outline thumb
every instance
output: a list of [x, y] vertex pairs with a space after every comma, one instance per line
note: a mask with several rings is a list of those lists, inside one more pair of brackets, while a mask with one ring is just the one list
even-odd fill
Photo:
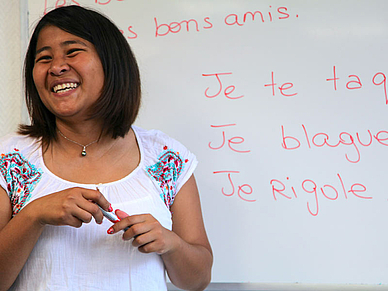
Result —
[[129, 216], [127, 213], [119, 209], [117, 209], [116, 211], [115, 209], [115, 214], [121, 219], [122, 219]]

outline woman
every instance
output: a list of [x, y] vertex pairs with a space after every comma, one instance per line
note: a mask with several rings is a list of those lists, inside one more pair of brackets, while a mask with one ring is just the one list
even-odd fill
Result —
[[[137, 115], [140, 102], [140, 81], [136, 61], [125, 39], [115, 25], [99, 13], [76, 6], [57, 8], [44, 16], [38, 24], [31, 38], [25, 61], [26, 98], [32, 124], [21, 126], [19, 133], [5, 137], [0, 142], [0, 290], [114, 290], [166, 290], [165, 269], [174, 285], [184, 289], [202, 290], [209, 284], [212, 261], [212, 253], [203, 224], [198, 192], [193, 174], [197, 162], [195, 156], [179, 143], [158, 131], [146, 131], [132, 125]], [[103, 217], [102, 209], [109, 212], [115, 209], [119, 220], [113, 224]]]

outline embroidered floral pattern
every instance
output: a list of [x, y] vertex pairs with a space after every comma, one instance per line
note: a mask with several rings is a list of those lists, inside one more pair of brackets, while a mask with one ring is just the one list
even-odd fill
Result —
[[176, 183], [183, 169], [185, 164], [188, 160], [183, 161], [178, 152], [171, 151], [167, 146], [164, 146], [163, 151], [159, 157], [157, 163], [153, 165], [146, 168], [146, 170], [150, 177], [157, 181], [162, 192], [160, 195], [162, 199], [168, 208], [169, 210], [173, 203], [176, 193]]
[[1, 154], [0, 163], [0, 169], [1, 173], [4, 178], [7, 185], [7, 189], [11, 202], [13, 210], [13, 215], [15, 215], [19, 212], [22, 207], [30, 198], [33, 190], [40, 179], [42, 174], [40, 170], [35, 168], [35, 166], [30, 163], [20, 154], [18, 149], [14, 149], [14, 152], [7, 154]]

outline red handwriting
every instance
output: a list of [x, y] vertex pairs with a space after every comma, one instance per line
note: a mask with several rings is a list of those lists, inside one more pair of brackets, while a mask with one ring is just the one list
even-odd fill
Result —
[[[266, 12], [260, 11], [253, 11], [255, 12], [249, 11], [247, 12], [242, 15], [234, 14], [234, 13], [227, 15], [224, 19], [224, 23], [229, 26], [236, 25], [240, 26], [244, 26], [248, 20], [249, 21], [253, 22], [257, 20], [262, 22], [263, 23], [267, 22], [271, 22], [275, 19], [276, 19], [282, 20], [287, 19], [291, 16], [289, 15], [287, 7], [278, 7], [275, 13], [271, 11], [264, 11]], [[269, 6], [270, 10], [272, 10], [272, 6]], [[298, 17], [298, 15], [295, 16]]]
[[[248, 153], [251, 151], [249, 150], [239, 150], [234, 148], [233, 145], [236, 145], [241, 144], [245, 141], [243, 137], [237, 136], [233, 137], [228, 139], [228, 147], [233, 151], [239, 153]], [[213, 146], [211, 142], [210, 141], [208, 145], [209, 147], [210, 148], [214, 150], [218, 150], [224, 147], [226, 141], [225, 132], [223, 129], [222, 133], [222, 141], [219, 146]], [[220, 128], [224, 129], [224, 128], [232, 126], [234, 126], [237, 124], [225, 124], [223, 125], [211, 125], [212, 128]]]
[[[292, 97], [296, 95], [298, 94], [296, 93], [286, 93], [285, 91], [290, 89], [293, 87], [293, 83], [289, 82], [287, 82], [278, 87], [278, 88], [281, 94], [282, 95], [286, 97]], [[271, 83], [263, 85], [266, 87], [272, 87], [272, 96], [275, 96], [275, 88], [277, 85], [277, 84], [274, 79], [274, 72], [271, 72]]]
[[[112, 0], [95, 0], [95, 3], [101, 5], [106, 5], [112, 2]], [[125, 1], [123, 0], [114, 0], [120, 2]]]
[[[310, 149], [313, 147], [322, 147], [326, 146], [332, 148], [336, 148], [340, 146], [348, 146], [352, 148], [354, 153], [350, 158], [348, 154], [345, 154], [346, 160], [352, 163], [358, 163], [361, 158], [360, 146], [367, 147], [371, 146], [374, 141], [375, 141], [384, 146], [388, 146], [388, 131], [382, 130], [373, 135], [371, 131], [367, 130], [366, 138], [364, 133], [362, 139], [357, 131], [354, 136], [347, 132], [340, 132], [336, 140], [330, 139], [329, 133], [320, 132], [310, 136], [305, 125], [303, 124], [301, 125], [302, 129], [301, 134], [303, 137], [303, 141], [305, 141], [308, 148]], [[295, 150], [301, 147], [302, 143], [302, 138], [298, 138], [294, 135], [286, 135], [285, 128], [282, 124], [281, 129], [282, 147], [287, 150]]]
[[[221, 191], [224, 196], [233, 196], [237, 192], [237, 196], [242, 200], [246, 202], [255, 202], [257, 199], [251, 199], [245, 198], [253, 193], [253, 189], [251, 185], [246, 183], [241, 185], [237, 185], [237, 191], [235, 184], [232, 179], [232, 174], [239, 174], [239, 171], [216, 171], [212, 174], [226, 174], [228, 179], [231, 190], [230, 192], [225, 192], [225, 187], [222, 187]], [[249, 153], [251, 150], [246, 150], [236, 149], [235, 145], [236, 146], [244, 143], [245, 139], [240, 136], [234, 136], [230, 138], [226, 139], [225, 129], [237, 125], [232, 123], [231, 124], [211, 125], [212, 128], [217, 129], [222, 129], [222, 138], [221, 142], [215, 145], [210, 141], [208, 145], [210, 149], [214, 150], [218, 150], [224, 147], [227, 139], [229, 149], [237, 153]], [[243, 97], [243, 95], [237, 96], [230, 96], [231, 93], [233, 93], [236, 87], [234, 85], [230, 85], [225, 88], [221, 80], [220, 76], [232, 75], [231, 71], [226, 73], [202, 74], [202, 76], [207, 77], [215, 77], [217, 81], [217, 88], [216, 93], [209, 94], [210, 86], [205, 91], [205, 96], [208, 98], [213, 98], [219, 96], [223, 91], [223, 95], [229, 99], [239, 99]]]
[[[224, 24], [228, 26], [243, 26], [249, 22], [258, 22], [262, 23], [267, 22], [272, 22], [275, 20], [282, 20], [289, 19], [290, 15], [287, 7], [279, 7], [274, 10], [271, 5], [269, 7], [269, 11], [248, 11], [241, 15], [234, 13], [229, 14], [224, 17]], [[166, 35], [177, 34], [183, 31], [188, 32], [192, 31], [197, 32], [203, 29], [211, 29], [214, 27], [213, 23], [209, 17], [205, 17], [201, 20], [193, 18], [183, 20], [168, 22], [162, 22], [155, 17], [154, 16], [155, 28], [155, 37], [168, 36]], [[105, 0], [107, 5], [111, 0]], [[298, 14], [295, 15], [298, 17]]]
[[[76, 5], [80, 6], [80, 5], [77, 1], [73, 0], [56, 0], [55, 3], [55, 8], [64, 7], [62, 6], [69, 5]], [[44, 9], [44, 14], [45, 16], [48, 12], [48, 0], [45, 0]]]
[[129, 39], [136, 39], [138, 36], [138, 34], [134, 31], [132, 26], [129, 26], [127, 29], [127, 31], [124, 31], [120, 29], [121, 33]]
[[[229, 26], [243, 26], [249, 23], [271, 23], [278, 20], [283, 20], [290, 19], [291, 15], [287, 7], [275, 7], [269, 6], [267, 9], [247, 11], [241, 14], [237, 13], [232, 13], [223, 17], [223, 25]], [[202, 30], [207, 30], [215, 28], [213, 22], [209, 16], [204, 16], [204, 17], [175, 20], [173, 21], [162, 21], [156, 17], [154, 17], [155, 30], [154, 37], [164, 37], [170, 35], [174, 35], [185, 32], [199, 32]], [[52, 0], [56, 8], [68, 5], [76, 5], [81, 6], [78, 2], [78, 0]], [[117, 2], [125, 2], [125, 0], [94, 0], [94, 4], [105, 6]], [[133, 31], [131, 26], [128, 26], [127, 31], [122, 31], [128, 39], [136, 39], [138, 34]], [[45, 0], [44, 14], [48, 13], [49, 0]], [[298, 18], [299, 14], [295, 14], [296, 18]], [[128, 32], [130, 36], [126, 35]]]
[[[186, 28], [187, 33], [188, 32], [195, 30], [193, 31], [199, 32], [200, 30], [200, 26], [199, 22], [195, 19], [183, 20], [179, 22], [163, 23], [158, 22], [157, 18], [155, 17], [154, 16], [155, 28], [155, 37], [165, 36], [169, 34], [169, 33], [176, 34], [183, 30]], [[205, 17], [203, 20], [205, 24], [201, 27], [204, 29], [209, 29], [213, 27], [213, 25], [211, 22], [209, 17]]]
[[[231, 171], [225, 170], [227, 171], [216, 171], [212, 173], [215, 174], [227, 174], [228, 181], [230, 185], [230, 192], [225, 192], [224, 187], [222, 187], [221, 191], [223, 195], [228, 196], [232, 196], [236, 193], [236, 188], [231, 176], [233, 174], [238, 174], [241, 172], [237, 171]], [[237, 186], [237, 194], [239, 198], [246, 202], [254, 202], [257, 200], [255, 199], [248, 199], [243, 196], [247, 195], [251, 195], [253, 193], [253, 189], [251, 185], [247, 184], [244, 184]]]
[[[388, 104], [387, 89], [387, 79], [385, 74], [381, 72], [377, 72], [372, 78], [372, 83], [377, 86], [382, 86], [383, 88], [385, 100], [385, 104]], [[360, 89], [364, 86], [363, 85], [359, 76], [357, 75], [352, 74], [347, 77], [351, 80], [348, 80], [345, 85], [346, 89], [351, 90]], [[337, 84], [340, 79], [337, 75], [336, 68], [336, 66], [333, 66], [333, 77], [325, 79], [329, 82], [333, 82], [333, 88], [336, 92], [337, 88]]]
[[220, 73], [206, 74], [202, 74], [202, 76], [207, 77], [215, 77], [217, 81], [217, 86], [216, 93], [214, 94], [209, 94], [210, 87], [208, 87], [205, 91], [205, 96], [209, 98], [213, 98], [218, 96], [222, 92], [225, 97], [229, 99], [239, 99], [243, 97], [244, 97], [244, 95], [234, 96], [230, 96], [234, 91], [237, 88], [233, 85], [231, 85], [227, 86], [223, 91], [223, 84], [221, 80], [220, 76], [227, 75], [232, 75], [232, 73], [231, 72], [227, 72], [225, 73]]
[[[301, 193], [313, 194], [313, 202], [307, 201], [307, 209], [309, 213], [313, 216], [317, 216], [319, 213], [319, 196], [321, 192], [323, 197], [332, 201], [337, 200], [340, 196], [340, 192], [345, 197], [343, 198], [348, 199], [348, 193], [353, 194], [355, 198], [364, 199], [372, 199], [373, 197], [363, 195], [367, 190], [366, 186], [360, 183], [354, 183], [348, 188], [346, 188], [345, 184], [340, 174], [339, 173], [336, 175], [338, 179], [336, 187], [330, 184], [326, 184], [320, 187], [311, 179], [305, 179], [299, 184], [300, 188], [303, 192]], [[272, 179], [270, 183], [274, 200], [277, 201], [279, 196], [288, 199], [294, 199], [300, 197], [300, 195], [298, 196], [294, 186], [288, 187], [281, 181], [277, 179]], [[290, 179], [286, 177], [287, 183]]]

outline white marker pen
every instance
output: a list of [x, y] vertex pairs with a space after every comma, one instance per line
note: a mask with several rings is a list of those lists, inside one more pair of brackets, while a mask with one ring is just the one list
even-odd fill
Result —
[[[100, 209], [105, 217], [111, 221], [112, 223], [116, 223], [120, 221], [121, 219], [115, 214], [113, 210], [110, 212], [107, 211], [103, 209], [97, 204], [97, 205]], [[127, 231], [130, 227], [131, 226], [128, 226], [124, 228], [123, 231]], [[97, 190], [100, 191], [98, 187], [97, 186]]]

